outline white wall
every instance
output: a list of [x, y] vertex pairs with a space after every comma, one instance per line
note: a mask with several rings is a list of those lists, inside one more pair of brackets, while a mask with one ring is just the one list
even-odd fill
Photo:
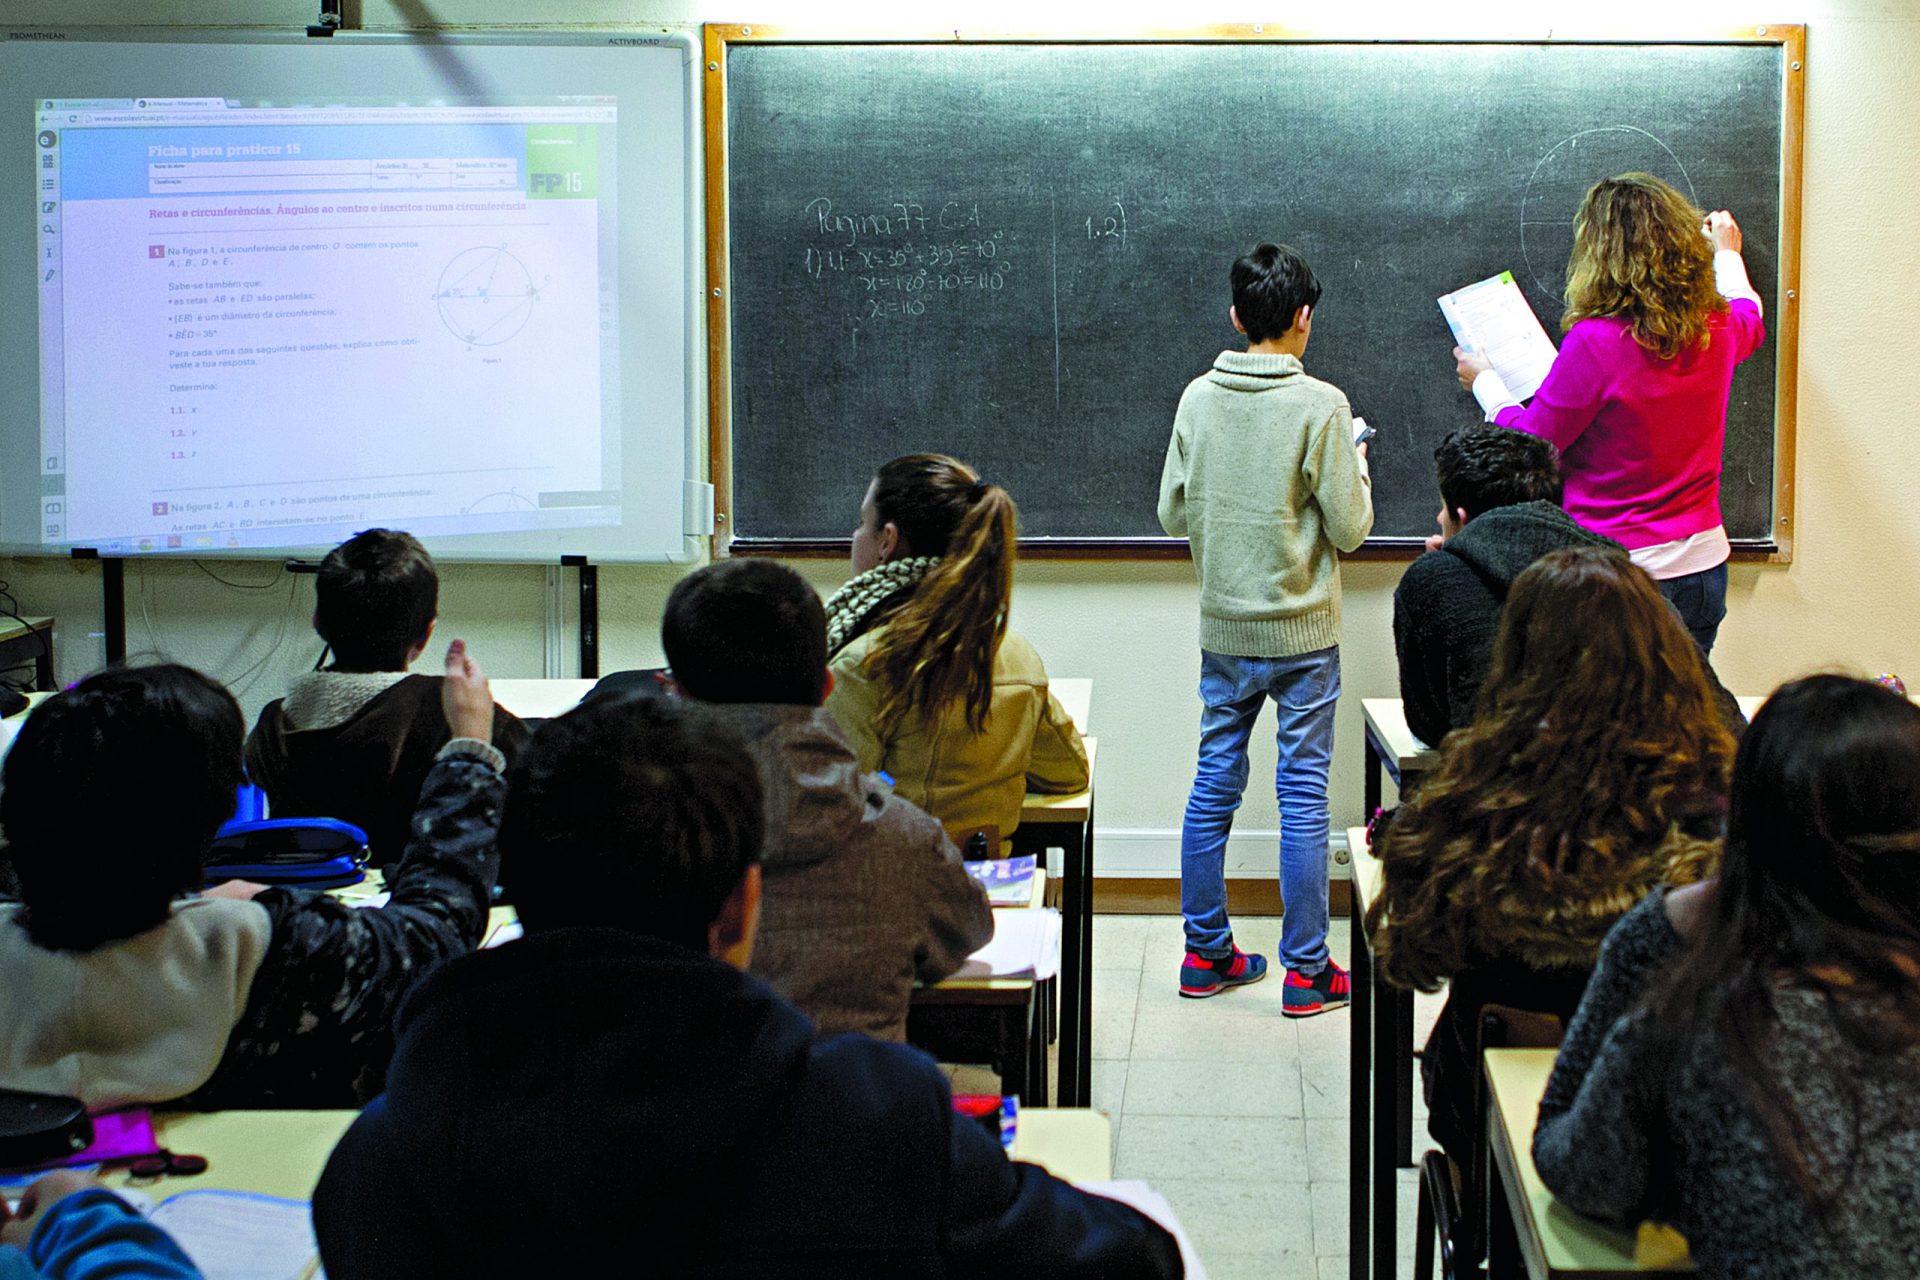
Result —
[[[1904, 342], [1920, 287], [1920, 162], [1910, 123], [1920, 117], [1920, 0], [1823, 0], [1802, 4], [1704, 2], [1685, 7], [1696, 33], [1778, 20], [1808, 23], [1795, 562], [1789, 566], [1736, 565], [1716, 665], [1730, 688], [1754, 693], [1816, 666], [1920, 674], [1911, 580], [1920, 556], [1919, 366]], [[1101, 858], [1110, 870], [1165, 854], [1180, 819], [1196, 740], [1195, 594], [1186, 563], [1029, 563], [1020, 570], [1015, 622], [1040, 648], [1054, 673], [1095, 677], [1094, 725], [1101, 738], [1101, 828], [1111, 836]], [[922, 30], [1125, 31], [1178, 23], [1278, 21], [1281, 13], [1217, 2], [1175, 11], [1162, 4], [1020, 3], [996, 0], [905, 10], [886, 0], [811, 5], [792, 0], [678, 0], [621, 4], [605, 0], [349, 0], [349, 11], [371, 26], [599, 23], [640, 26], [712, 21], [898, 28], [909, 18]], [[189, 563], [133, 563], [129, 570], [129, 648], [168, 654], [234, 680], [251, 711], [318, 654], [305, 628], [312, 590], [261, 564], [209, 563], [223, 578], [275, 586], [255, 592], [219, 585]], [[1398, 3], [1287, 5], [1286, 24], [1353, 34], [1507, 35], [1608, 31], [1662, 39], [1678, 34], [1670, 2], [1611, 0], [1604, 30], [1593, 25], [1596, 5], [1505, 0], [1465, 9]], [[544, 571], [533, 568], [450, 566], [444, 574], [441, 634], [466, 636], [495, 673], [542, 675]], [[1360, 816], [1358, 697], [1396, 694], [1390, 634], [1391, 592], [1402, 564], [1345, 565], [1344, 683], [1334, 781], [1336, 827]], [[59, 616], [61, 676], [72, 679], [100, 661], [97, 572], [63, 563], [0, 559], [25, 612]], [[601, 571], [604, 669], [658, 663], [657, 618], [674, 570], [611, 567]], [[277, 0], [209, 0], [150, 7], [180, 23], [292, 26], [308, 22], [318, 5]], [[0, 22], [46, 24], [124, 21], [128, 8], [117, 0], [0, 0]], [[1241, 818], [1243, 832], [1271, 831], [1278, 823], [1271, 791], [1256, 784]], [[799, 565], [823, 589], [843, 578], [840, 564]], [[1234, 853], [1271, 866], [1270, 844], [1247, 838]], [[1255, 755], [1255, 779], [1272, 774], [1272, 743]], [[1445, 352], [1433, 353], [1437, 383], [1451, 372]]]

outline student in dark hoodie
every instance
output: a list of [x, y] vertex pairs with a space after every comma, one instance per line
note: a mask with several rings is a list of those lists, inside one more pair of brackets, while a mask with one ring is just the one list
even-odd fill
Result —
[[1556, 447], [1538, 436], [1494, 426], [1472, 426], [1450, 433], [1434, 453], [1443, 504], [1437, 518], [1441, 533], [1428, 539], [1429, 552], [1410, 564], [1395, 591], [1393, 624], [1403, 706], [1408, 726], [1422, 741], [1437, 747], [1447, 733], [1472, 722], [1476, 695], [1486, 675], [1502, 608], [1513, 580], [1545, 553], [1571, 546], [1618, 546], [1611, 540], [1582, 528], [1561, 510], [1562, 484]]
[[850, 1035], [817, 1042], [806, 1017], [747, 972], [760, 912], [764, 799], [754, 763], [736, 735], [698, 703], [627, 695], [597, 696], [543, 727], [510, 777], [499, 842], [526, 937], [443, 968], [401, 1010], [388, 1092], [362, 1112], [332, 1155], [313, 1200], [322, 1260], [332, 1278], [598, 1274], [615, 1258], [624, 1272], [675, 1276], [1173, 1276], [1182, 1268], [1171, 1237], [1128, 1207], [1072, 1189], [1034, 1166], [1010, 1163], [983, 1128], [955, 1114], [941, 1069], [913, 1048]]
[[770, 560], [736, 559], [707, 566], [680, 580], [666, 602], [661, 636], [674, 683], [683, 695], [704, 702], [742, 737], [755, 761], [767, 802], [763, 912], [751, 970], [813, 1019], [821, 1036], [856, 1030], [885, 1039], [902, 1040], [913, 984], [943, 980], [993, 936], [989, 903], [940, 823], [859, 767], [856, 753], [823, 702], [833, 683], [827, 665], [825, 612], [819, 597], [797, 573]]
[[[273, 817], [328, 817], [351, 822], [366, 831], [373, 861], [384, 869], [400, 860], [423, 782], [440, 749], [454, 736], [440, 708], [440, 677], [409, 674], [409, 667], [427, 648], [437, 615], [438, 579], [433, 561], [423, 546], [408, 533], [378, 528], [360, 532], [324, 557], [317, 575], [314, 628], [332, 651], [333, 665], [300, 678], [286, 697], [268, 704], [247, 741], [246, 760], [250, 780], [267, 792]], [[511, 760], [524, 744], [528, 731], [511, 713], [494, 707], [492, 744]]]

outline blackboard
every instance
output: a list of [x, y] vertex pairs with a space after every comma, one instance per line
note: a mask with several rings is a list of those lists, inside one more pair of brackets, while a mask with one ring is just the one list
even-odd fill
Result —
[[798, 550], [847, 538], [866, 479], [885, 458], [920, 449], [957, 454], [1014, 492], [1025, 538], [1075, 549], [1153, 550], [1158, 479], [1177, 398], [1222, 348], [1241, 346], [1228, 321], [1228, 264], [1262, 239], [1289, 243], [1304, 253], [1325, 288], [1305, 362], [1374, 425], [1375, 545], [1409, 544], [1434, 530], [1433, 445], [1479, 413], [1456, 383], [1437, 295], [1509, 268], [1556, 339], [1573, 210], [1592, 181], [1631, 169], [1658, 173], [1706, 207], [1734, 210], [1771, 329], [1768, 343], [1735, 377], [1722, 504], [1735, 543], [1775, 551], [1791, 434], [1791, 307], [1797, 192], [1800, 28], [1775, 28], [1764, 37], [1723, 43], [1353, 43], [1262, 40], [1159, 43], [790, 43], [708, 31], [709, 161], [716, 477], [731, 469], [730, 528], [736, 547]]

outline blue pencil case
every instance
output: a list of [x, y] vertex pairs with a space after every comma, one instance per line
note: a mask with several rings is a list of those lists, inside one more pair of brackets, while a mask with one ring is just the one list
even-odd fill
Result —
[[369, 854], [365, 832], [353, 824], [334, 819], [311, 817], [233, 821], [223, 826], [210, 846], [205, 865], [208, 883], [237, 879], [264, 884], [319, 889], [341, 888], [364, 880]]

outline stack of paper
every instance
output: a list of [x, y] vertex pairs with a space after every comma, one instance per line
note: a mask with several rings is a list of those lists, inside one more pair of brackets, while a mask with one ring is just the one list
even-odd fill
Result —
[[199, 1190], [174, 1194], [149, 1213], [150, 1220], [166, 1229], [208, 1280], [304, 1280], [318, 1273], [318, 1252], [308, 1202], [226, 1190]]
[[1166, 1229], [1178, 1244], [1188, 1280], [1206, 1280], [1207, 1273], [1191, 1241], [1171, 1206], [1161, 1194], [1144, 1181], [1124, 1180], [1104, 1182], [1087, 1182], [1076, 1184], [1082, 1190], [1127, 1204]]
[[1511, 395], [1519, 401], [1531, 397], [1543, 382], [1557, 352], [1510, 272], [1505, 272], [1438, 298], [1438, 302], [1460, 348], [1487, 359]]
[[989, 942], [969, 958], [955, 976], [963, 978], [996, 977], [1028, 977], [1044, 980], [1057, 975], [1060, 964], [1062, 929], [1060, 914], [1052, 909], [1006, 910], [994, 912], [995, 934]]

